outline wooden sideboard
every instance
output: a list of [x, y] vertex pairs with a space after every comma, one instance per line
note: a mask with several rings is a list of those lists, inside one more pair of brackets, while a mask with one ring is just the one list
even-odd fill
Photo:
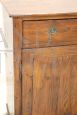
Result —
[[59, 15], [42, 15], [18, 17], [13, 17], [14, 43], [14, 84], [14, 88], [15, 96], [14, 94], [15, 102], [15, 115], [77, 115], [77, 15], [75, 14], [63, 14]]
[[[11, 70], [13, 70], [12, 66], [13, 56], [8, 53], [7, 58], [9, 59], [6, 59], [8, 64], [7, 69], [8, 73], [10, 73], [7, 77], [8, 81], [7, 88], [7, 102], [8, 100], [7, 107], [8, 115], [77, 115], [77, 1], [72, 2], [74, 1], [71, 0], [69, 5], [69, 1], [65, 0], [64, 1], [60, 0], [56, 3], [55, 0], [21, 0], [1, 0], [1, 1], [5, 8], [11, 18], [7, 18], [6, 14], [4, 11], [5, 18], [4, 16], [5, 24], [4, 22], [5, 30], [6, 40], [9, 46], [7, 50], [11, 48], [12, 48], [12, 38], [13, 36], [13, 41], [14, 69], [14, 78], [10, 71]], [[12, 29], [11, 25], [13, 26], [13, 31]], [[13, 22], [13, 25], [12, 23], [8, 22]]]

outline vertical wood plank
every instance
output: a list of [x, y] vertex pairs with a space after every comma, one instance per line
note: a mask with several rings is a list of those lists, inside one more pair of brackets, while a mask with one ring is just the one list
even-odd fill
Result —
[[[34, 63], [33, 80], [33, 102], [32, 111], [33, 115], [68, 115], [77, 115], [77, 77], [76, 73], [77, 69], [77, 54], [76, 52], [74, 53], [75, 50], [71, 50], [71, 54], [68, 50], [72, 48], [69, 46], [66, 51], [68, 52], [68, 54], [64, 53], [67, 55], [62, 55], [66, 47], [53, 48], [56, 50], [54, 55], [50, 56], [50, 54], [53, 54], [52, 49], [51, 47], [50, 50], [52, 50], [48, 53], [46, 52], [49, 52], [49, 48], [48, 48], [44, 50], [40, 49], [42, 50], [42, 54], [39, 49], [35, 51]], [[62, 49], [62, 53], [61, 51]], [[57, 52], [57, 56], [56, 54]]]
[[15, 105], [14, 103], [15, 109], [15, 115], [22, 115], [22, 88], [21, 73], [21, 55], [22, 41], [22, 20], [17, 18], [14, 18], [13, 20], [14, 34], [14, 41], [13, 39], [14, 45], [14, 93], [15, 97], [14, 95]]
[[56, 58], [52, 58], [48, 56], [50, 55], [45, 54], [46, 57], [43, 57], [43, 55], [38, 55], [35, 57], [34, 64], [34, 71], [33, 86], [33, 115], [57, 115], [58, 103], [59, 89], [60, 83], [59, 85], [60, 81], [60, 77], [58, 76], [60, 68], [59, 66], [58, 68], [58, 61], [56, 56]]
[[71, 56], [70, 71], [71, 69], [70, 74], [71, 72], [70, 77], [70, 88], [71, 96], [70, 100], [71, 106], [71, 115], [77, 115], [77, 55], [73, 56]]
[[23, 75], [22, 82], [22, 115], [32, 115], [32, 106], [33, 92], [33, 59], [32, 52], [28, 51], [24, 51], [26, 52], [22, 51], [22, 77]]
[[61, 68], [59, 72], [60, 72], [60, 77], [59, 75], [60, 79], [60, 83], [59, 94], [58, 109], [58, 115], [60, 114], [63, 115], [71, 115], [71, 111], [70, 102], [71, 104], [70, 99], [71, 95], [70, 88], [70, 78], [71, 80], [70, 75], [70, 68], [71, 56], [65, 56], [61, 57], [60, 64], [61, 62]]

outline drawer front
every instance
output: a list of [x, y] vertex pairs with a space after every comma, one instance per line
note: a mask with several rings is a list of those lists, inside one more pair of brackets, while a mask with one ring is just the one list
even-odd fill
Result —
[[61, 20], [49, 20], [33, 21], [23, 21], [23, 48], [27, 48], [40, 47], [53, 46], [66, 45], [77, 44], [77, 19], [63, 19]]

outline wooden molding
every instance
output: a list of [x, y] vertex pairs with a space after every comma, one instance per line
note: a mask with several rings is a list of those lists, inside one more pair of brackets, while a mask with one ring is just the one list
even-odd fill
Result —
[[17, 18], [22, 18], [24, 20], [45, 20], [49, 19], [47, 20], [52, 19], [70, 19], [68, 18], [72, 19], [77, 18], [77, 13], [59, 13], [55, 14], [43, 14], [29, 15], [14, 15], [16, 16], [12, 15], [14, 16], [10, 15], [10, 17]]

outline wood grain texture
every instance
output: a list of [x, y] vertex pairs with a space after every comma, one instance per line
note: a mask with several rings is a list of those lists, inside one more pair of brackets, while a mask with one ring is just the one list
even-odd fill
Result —
[[57, 15], [59, 14], [53, 15], [37, 15], [31, 16], [27, 15], [27, 16], [14, 17], [13, 22], [14, 20], [14, 69], [15, 79], [14, 83], [15, 91], [15, 115], [77, 115], [77, 63], [77, 14], [65, 14]]
[[28, 52], [22, 53], [22, 78], [23, 76], [22, 83], [22, 115], [32, 115], [32, 105], [33, 91], [33, 57], [32, 53], [27, 51]]
[[[25, 49], [22, 51], [23, 59], [23, 81], [23, 106], [23, 115], [63, 115], [76, 115], [77, 113], [77, 92], [76, 94], [77, 86], [77, 78], [76, 74], [77, 66], [77, 46], [62, 46], [64, 47], [45, 48], [35, 49], [29, 50]], [[28, 108], [28, 114], [26, 110], [26, 109]]]
[[61, 20], [47, 20], [31, 21], [24, 21], [23, 24], [23, 48], [27, 48], [42, 47], [54, 46], [67, 45], [77, 44], [77, 19], [65, 19]]
[[30, 15], [26, 15], [20, 16], [22, 15], [18, 16], [14, 16], [14, 18], [18, 18], [16, 17], [21, 18], [22, 18], [24, 22], [25, 21], [36, 20], [34, 21], [39, 20], [50, 20], [48, 19], [52, 20], [51, 19], [53, 20], [58, 19], [56, 20], [61, 19], [77, 19], [77, 13], [75, 12], [71, 13], [60, 13], [48, 14], [50, 13], [46, 14], [36, 14]]
[[15, 94], [14, 98], [15, 102], [14, 100], [15, 115], [21, 115], [22, 113], [22, 96], [21, 92], [22, 92], [21, 77], [21, 55], [22, 41], [22, 34], [20, 36], [20, 33], [22, 33], [22, 21], [21, 19], [13, 19], [14, 31], [14, 40], [13, 38], [14, 44], [14, 96]]

